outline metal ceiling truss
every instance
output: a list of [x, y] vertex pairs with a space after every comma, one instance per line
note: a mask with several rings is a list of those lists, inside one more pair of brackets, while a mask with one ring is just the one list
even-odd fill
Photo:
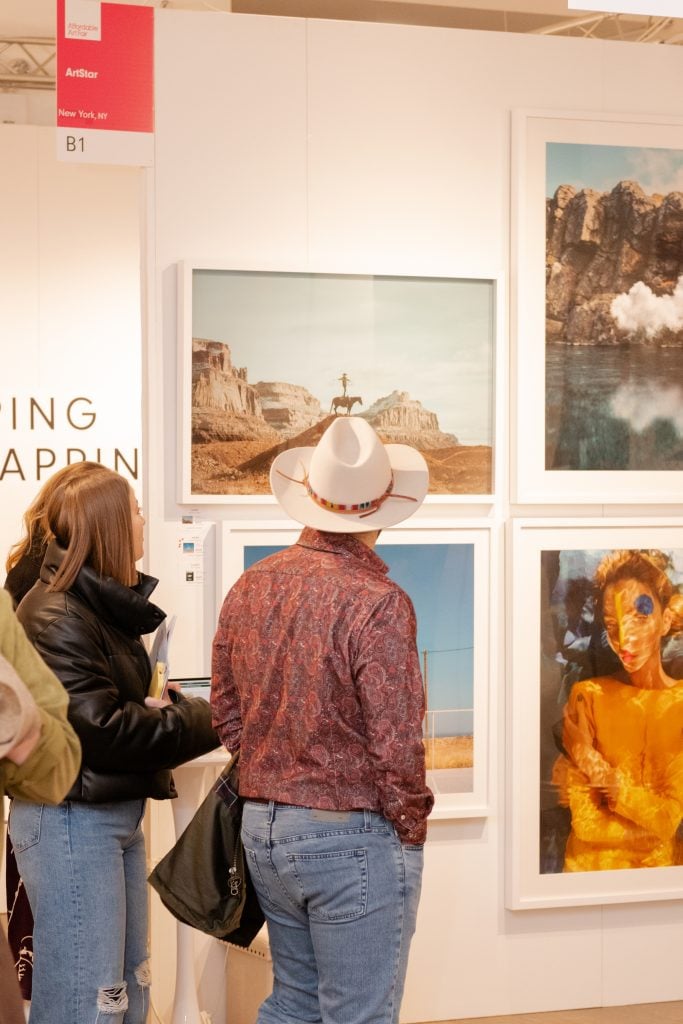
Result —
[[[505, 18], [500, 22], [501, 11], [488, 10], [492, 21], [487, 25], [477, 24], [477, 28], [492, 28], [509, 31], [522, 31], [543, 35], [562, 35], [633, 42], [678, 45], [683, 45], [683, 18], [637, 16], [600, 13], [558, 19], [548, 16], [545, 25], [516, 24], [516, 20], [525, 16], [513, 11], [504, 11]], [[0, 90], [54, 90], [56, 71], [56, 43], [54, 38], [10, 38], [0, 36]], [[217, 9], [224, 0], [150, 0], [154, 5], [186, 7]], [[271, 12], [267, 0], [259, 13], [284, 13], [281, 0], [275, 3]], [[251, 6], [249, 0], [235, 0], [232, 5], [233, 10], [242, 8], [249, 11]], [[462, 8], [449, 2], [446, 9], [456, 12], [468, 13], [466, 1]], [[400, 0], [391, 7], [401, 8]], [[408, 1], [406, 6], [414, 8]]]
[[12, 38], [0, 37], [0, 89], [43, 90], [54, 90], [56, 70], [56, 43], [54, 39], [44, 38]]
[[534, 34], [554, 35], [578, 35], [584, 38], [594, 38], [633, 42], [664, 43], [680, 45], [683, 43], [683, 20], [669, 17], [647, 17], [637, 18], [617, 13], [598, 13], [591, 15], [579, 16], [552, 23], [535, 30]]

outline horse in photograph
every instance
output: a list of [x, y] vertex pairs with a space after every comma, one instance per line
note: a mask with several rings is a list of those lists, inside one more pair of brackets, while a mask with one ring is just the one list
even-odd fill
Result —
[[359, 396], [353, 396], [343, 395], [334, 397], [331, 403], [330, 409], [330, 413], [337, 414], [339, 409], [346, 410], [344, 414], [349, 416], [353, 407], [356, 403], [362, 406], [364, 400]]

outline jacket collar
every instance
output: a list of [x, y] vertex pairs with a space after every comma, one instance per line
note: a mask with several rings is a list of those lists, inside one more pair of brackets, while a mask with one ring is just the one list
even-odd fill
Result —
[[[109, 577], [101, 577], [86, 563], [68, 591], [88, 605], [95, 615], [129, 635], [134, 636], [153, 632], [165, 618], [165, 613], [147, 599], [158, 583], [157, 579], [142, 573], [138, 573], [138, 583], [130, 588]], [[54, 539], [47, 547], [39, 578], [48, 585], [54, 577], [66, 554]]]

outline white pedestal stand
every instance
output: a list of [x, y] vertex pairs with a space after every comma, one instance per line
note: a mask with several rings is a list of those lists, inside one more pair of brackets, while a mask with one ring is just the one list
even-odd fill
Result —
[[[217, 775], [218, 769], [224, 767], [230, 757], [225, 750], [221, 748], [174, 769], [174, 776], [178, 797], [172, 803], [176, 840], [188, 825], [198, 807], [202, 793], [205, 771], [211, 767], [213, 778]], [[194, 962], [194, 929], [177, 921], [177, 950], [175, 990], [170, 1024], [201, 1024], [201, 1013], [198, 1002]]]

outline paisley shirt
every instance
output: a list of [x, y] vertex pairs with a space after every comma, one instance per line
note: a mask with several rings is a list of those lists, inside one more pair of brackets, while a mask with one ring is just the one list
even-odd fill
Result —
[[224, 601], [213, 645], [211, 698], [214, 726], [228, 751], [240, 750], [240, 792], [244, 796], [327, 810], [371, 809], [391, 820], [403, 842], [422, 844], [434, 796], [426, 785], [422, 725], [424, 697], [416, 643], [416, 622], [412, 603], [403, 590], [387, 577], [387, 567], [375, 553], [352, 535], [325, 533], [305, 527], [296, 544], [255, 564], [241, 576]]

